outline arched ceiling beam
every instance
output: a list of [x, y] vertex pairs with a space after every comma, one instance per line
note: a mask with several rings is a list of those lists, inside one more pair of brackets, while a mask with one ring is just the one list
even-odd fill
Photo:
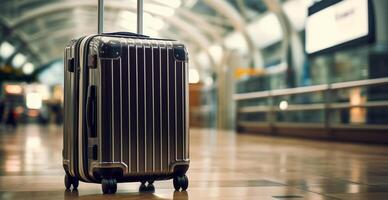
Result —
[[[96, 6], [96, 1], [86, 0], [79, 1], [63, 2], [55, 3], [35, 9], [22, 15], [11, 22], [11, 26], [16, 29], [23, 24], [37, 18], [50, 15], [50, 14], [54, 14], [59, 12], [68, 10], [72, 10], [76, 8], [90, 8], [95, 9], [97, 5]], [[166, 21], [170, 22], [170, 25], [173, 25], [178, 28], [186, 32], [186, 34], [190, 34], [195, 37], [197, 41], [201, 43], [205, 49], [209, 46], [209, 42], [207, 38], [198, 30], [198, 27], [195, 27], [180, 19], [175, 17], [173, 18], [163, 16], [159, 13], [150, 11], [149, 13], [153, 15], [161, 18]], [[105, 3], [105, 7], [118, 10], [129, 10], [133, 12], [136, 10], [135, 5], [123, 4], [122, 2], [114, 1], [109, 1]]]
[[281, 52], [282, 52], [281, 58], [282, 62], [287, 62], [287, 58], [289, 41], [290, 25], [284, 17], [285, 17], [284, 13], [282, 11], [281, 5], [279, 1], [277, 0], [263, 0], [264, 2], [267, 6], [269, 11], [273, 13], [274, 13], [280, 24], [283, 35], [282, 44], [282, 48]]
[[214, 41], [218, 42], [222, 42], [223, 39], [222, 32], [221, 28], [217, 27], [216, 27], [208, 22], [207, 21], [196, 14], [191, 12], [191, 11], [186, 10], [184, 11], [178, 9], [177, 12], [179, 15], [184, 17], [189, 20], [195, 24], [199, 27], [201, 27], [201, 31], [202, 30], [210, 36], [211, 36]]
[[[28, 43], [26, 38], [21, 34], [20, 34], [13, 29], [12, 28], [9, 23], [1, 19], [0, 20], [0, 25], [2, 29], [2, 35], [0, 40], [0, 44], [3, 41], [8, 41], [8, 42], [12, 40], [17, 40], [18, 44], [17, 46], [21, 48], [26, 52], [28, 52], [35, 62], [40, 63], [41, 61], [39, 55], [39, 53], [33, 49], [31, 45]], [[20, 50], [16, 48], [15, 50], [16, 52]]]
[[253, 40], [246, 29], [246, 25], [244, 20], [237, 10], [229, 3], [225, 1], [221, 0], [204, 0], [204, 2], [229, 20], [233, 26], [235, 30], [241, 33], [245, 39], [248, 47], [248, 53], [250, 54], [252, 63], [254, 66], [251, 67], [263, 67], [263, 60], [261, 54], [258, 49], [254, 44]]
[[[89, 0], [83, 0], [85, 1], [80, 1], [62, 2], [50, 4], [33, 10], [29, 12], [25, 13], [11, 22], [12, 27], [16, 29], [20, 26], [33, 20], [38, 18], [61, 12], [78, 8], [85, 8], [96, 9], [96, 2]], [[208, 47], [210, 46], [210, 42], [208, 40], [198, 29], [198, 28], [184, 21], [177, 17], [167, 17], [160, 14], [160, 13], [149, 11], [148, 13], [157, 17], [160, 17], [171, 25], [179, 29], [186, 34], [191, 36], [207, 54], [208, 54], [214, 64], [214, 61], [208, 52]], [[116, 10], [128, 10], [132, 12], [136, 12], [136, 6], [132, 4], [131, 5], [123, 4], [122, 2], [114, 1], [109, 1], [105, 3], [105, 7]]]
[[243, 0], [236, 0], [237, 5], [240, 10], [241, 14], [244, 18], [244, 19], [248, 19], [248, 15], [246, 6], [245, 5], [245, 1]]
[[[302, 42], [299, 37], [297, 31], [284, 11], [281, 2], [278, 0], [264, 0], [269, 10], [274, 13], [279, 21], [283, 33], [282, 46], [282, 61], [297, 68], [302, 66], [304, 61], [304, 51], [303, 47]], [[293, 50], [289, 51], [290, 47]]]

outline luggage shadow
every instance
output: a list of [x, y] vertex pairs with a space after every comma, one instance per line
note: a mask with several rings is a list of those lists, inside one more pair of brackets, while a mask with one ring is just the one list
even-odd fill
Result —
[[[121, 200], [140, 200], [144, 199], [157, 200], [166, 200], [171, 198], [162, 198], [158, 196], [153, 193], [147, 192], [125, 193], [108, 194], [108, 195], [99, 194], [83, 195], [79, 195], [79, 194], [78, 190], [65, 190], [64, 195], [64, 199], [67, 200], [104, 200], [108, 199]], [[186, 191], [174, 191], [172, 199], [175, 200], [188, 200], [188, 192]]]

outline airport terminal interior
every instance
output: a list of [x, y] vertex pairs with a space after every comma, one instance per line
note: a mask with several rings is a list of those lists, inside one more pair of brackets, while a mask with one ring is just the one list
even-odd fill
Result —
[[[86, 153], [81, 153], [84, 132], [81, 124], [74, 143], [75, 159], [84, 155], [96, 157], [94, 162], [90, 161], [91, 157], [80, 159], [75, 168], [69, 172], [66, 153], [63, 146], [70, 142], [64, 139], [71, 125], [65, 123], [75, 116], [84, 116], [82, 112], [89, 113], [89, 105], [71, 113], [65, 110], [70, 93], [65, 91], [69, 71], [70, 62], [65, 47], [81, 37], [98, 33], [98, 12], [100, 0], [0, 0], [0, 200], [37, 199], [188, 199], [329, 200], [388, 200], [388, 1], [384, 0], [143, 0], [143, 34], [152, 38], [174, 39], [184, 44], [189, 58], [186, 79], [178, 76], [168, 76], [167, 83], [182, 83], [187, 98], [183, 98], [185, 109], [179, 110], [175, 102], [168, 98], [167, 116], [176, 116], [175, 131], [180, 125], [180, 115], [188, 129], [175, 132], [175, 140], [168, 138], [166, 142], [175, 141], [173, 148], [178, 148], [179, 134], [186, 133], [183, 147], [188, 144], [185, 161], [189, 167], [186, 173], [189, 183], [187, 190], [178, 191], [174, 190], [175, 179], [154, 182], [154, 191], [139, 191], [140, 181], [118, 183], [116, 194], [103, 194], [99, 178], [96, 184], [80, 181], [77, 189], [65, 189], [64, 176], [81, 176], [81, 170], [90, 170], [94, 166], [77, 168], [84, 163], [111, 164], [102, 160], [112, 150], [100, 148], [99, 154], [94, 148], [82, 148]], [[138, 0], [104, 0], [103, 32], [138, 32]], [[120, 90], [117, 96], [112, 89], [112, 97], [121, 101], [112, 101], [112, 108], [117, 105], [142, 109], [126, 101]], [[154, 99], [166, 89], [162, 83], [159, 90], [153, 89], [153, 93], [142, 92], [146, 103], [147, 94]], [[112, 123], [116, 126], [115, 116], [109, 122], [102, 120], [100, 115], [109, 118], [109, 113], [98, 112], [97, 124]], [[90, 62], [103, 63], [107, 58], [84, 56]], [[144, 64], [144, 85], [161, 79], [146, 78], [146, 64]], [[113, 138], [112, 146], [117, 141], [121, 144], [120, 155], [127, 155], [122, 142]], [[157, 117], [153, 106], [145, 115]], [[145, 123], [145, 129], [157, 130], [157, 126]], [[107, 135], [98, 130], [98, 142]], [[148, 40], [144, 37], [124, 36], [119, 36]], [[160, 146], [161, 172], [163, 150]], [[114, 74], [112, 57], [112, 88]], [[144, 137], [143, 146], [150, 145]], [[88, 176], [100, 175], [92, 171]], [[175, 115], [170, 111], [175, 104]], [[121, 157], [121, 166], [127, 166]], [[170, 171], [175, 166], [171, 160]], [[148, 54], [144, 51], [144, 63]], [[141, 176], [137, 162], [137, 174]], [[122, 74], [114, 80], [121, 80]], [[161, 117], [160, 124], [166, 121]]]

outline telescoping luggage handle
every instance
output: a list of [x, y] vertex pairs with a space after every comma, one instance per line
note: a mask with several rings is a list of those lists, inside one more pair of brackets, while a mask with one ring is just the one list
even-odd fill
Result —
[[[141, 34], [143, 34], [143, 0], [137, 0], [137, 35], [136, 33], [124, 32], [106, 33], [106, 34], [111, 35], [117, 35], [132, 36], [149, 37]], [[98, 0], [98, 34], [103, 34], [103, 27], [104, 9], [104, 0]]]

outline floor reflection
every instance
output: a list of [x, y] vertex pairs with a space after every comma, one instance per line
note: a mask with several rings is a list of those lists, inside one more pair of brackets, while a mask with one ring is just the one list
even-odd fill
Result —
[[321, 200], [336, 200], [340, 199], [351, 200], [363, 199], [388, 200], [388, 147], [291, 139], [236, 134], [230, 131], [195, 129], [191, 130], [190, 137], [191, 144], [190, 149], [191, 162], [188, 176], [190, 181], [188, 192], [174, 192], [172, 180], [155, 182], [155, 193], [138, 193], [139, 183], [119, 183], [117, 195], [102, 195], [101, 186], [97, 184], [81, 183], [78, 191], [65, 191], [63, 183], [64, 172], [62, 168], [62, 126], [47, 126], [29, 125], [19, 127], [15, 130], [11, 130], [0, 127], [0, 200], [25, 199], [34, 200], [69, 199], [202, 199], [255, 199], [265, 200], [288, 199]]

